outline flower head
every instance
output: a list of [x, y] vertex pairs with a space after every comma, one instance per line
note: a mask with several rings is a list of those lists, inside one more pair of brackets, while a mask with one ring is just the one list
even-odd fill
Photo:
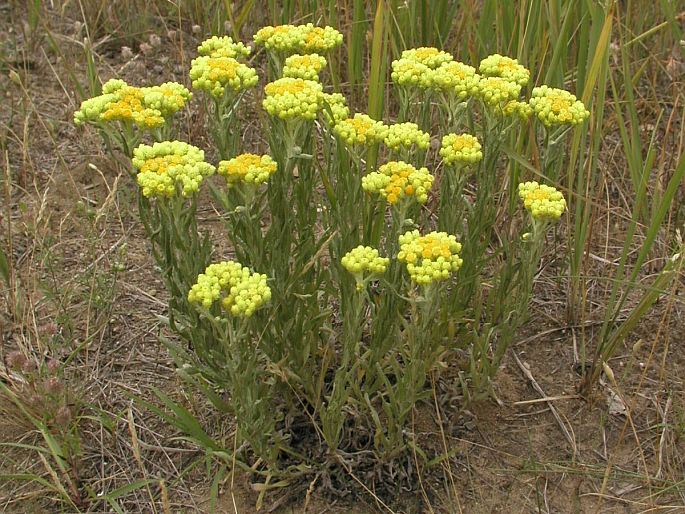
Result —
[[572, 94], [564, 90], [544, 86], [533, 88], [530, 104], [533, 111], [540, 121], [547, 126], [563, 124], [574, 125], [579, 124], [589, 117], [589, 111], [585, 108], [584, 104], [580, 101]]
[[373, 275], [379, 275], [385, 272], [389, 263], [389, 258], [380, 257], [378, 250], [367, 246], [361, 245], [346, 253], [341, 259], [341, 263], [346, 270], [355, 276], [357, 280], [357, 289], [361, 289], [365, 278], [364, 274]]
[[230, 36], [217, 37], [219, 36], [214, 36], [200, 43], [197, 49], [199, 56], [237, 58], [246, 57], [251, 53], [251, 48], [246, 46], [241, 42], [235, 42]]
[[235, 93], [256, 86], [258, 78], [255, 70], [231, 57], [221, 57], [199, 56], [191, 62], [190, 76], [193, 88], [206, 91], [216, 98], [222, 98], [227, 90]]
[[500, 77], [481, 77], [478, 87], [478, 95], [483, 101], [487, 105], [491, 107], [499, 107], [503, 104], [515, 99], [519, 96], [521, 89], [520, 85]]
[[457, 163], [474, 163], [480, 161], [483, 156], [480, 143], [476, 137], [469, 134], [448, 134], [442, 138], [441, 147], [439, 153], [445, 164], [450, 165]]
[[[335, 125], [341, 121], [347, 119], [349, 116], [349, 109], [345, 97], [339, 93], [324, 93], [323, 96], [324, 108], [323, 106], [322, 111], [326, 121], [331, 125]], [[330, 113], [326, 106], [330, 107]]]
[[462, 101], [469, 96], [476, 95], [479, 91], [480, 78], [476, 73], [475, 68], [457, 61], [449, 61], [444, 63], [432, 73], [432, 80], [435, 88], [453, 94]]
[[264, 87], [265, 97], [262, 104], [265, 110], [271, 115], [284, 119], [301, 118], [313, 120], [322, 106], [323, 100], [322, 86], [317, 82], [296, 78], [285, 77], [268, 84]]
[[343, 39], [342, 34], [332, 27], [316, 27], [311, 23], [304, 25], [291, 25], [269, 26], [261, 28], [254, 36], [255, 44], [262, 44], [269, 50], [282, 53], [325, 53], [339, 46]]
[[308, 80], [318, 81], [320, 71], [326, 66], [327, 62], [325, 58], [317, 54], [308, 54], [302, 55], [296, 54], [288, 57], [285, 61], [285, 65], [283, 69], [283, 76], [303, 79]]
[[413, 59], [405, 58], [401, 58], [392, 62], [392, 70], [391, 77], [392, 81], [401, 86], [415, 86], [420, 88], [427, 89], [433, 86], [433, 76], [429, 67]]
[[102, 94], [82, 102], [79, 110], [74, 113], [74, 120], [77, 125], [87, 122], [97, 123], [118, 121], [137, 125], [141, 129], [148, 130], [160, 127], [166, 123], [167, 119], [179, 110], [183, 108], [192, 95], [185, 87], [178, 83], [170, 82], [157, 86], [139, 88], [127, 84], [121, 79], [112, 79], [104, 84]]
[[515, 100], [512, 100], [505, 104], [501, 112], [506, 116], [515, 116], [524, 121], [528, 120], [532, 113], [532, 107], [528, 103]]
[[437, 281], [446, 280], [452, 272], [457, 271], [461, 266], [463, 262], [459, 255], [462, 247], [454, 235], [450, 235], [444, 232], [432, 232], [423, 236], [416, 229], [405, 233], [399, 237], [400, 249], [397, 257], [399, 261], [405, 262], [411, 279], [419, 285], [427, 285]]
[[417, 124], [409, 122], [393, 124], [389, 126], [384, 138], [385, 145], [390, 149], [397, 150], [402, 147], [410, 148], [415, 144], [420, 150], [425, 150], [429, 147], [430, 141], [430, 134], [420, 130]]
[[186, 143], [178, 141], [155, 142], [152, 146], [146, 145], [140, 145], [134, 150], [132, 162], [134, 167], [138, 170], [137, 181], [145, 197], [172, 197], [176, 195], [176, 188], [178, 184], [184, 197], [197, 192], [204, 178], [213, 174], [216, 168], [204, 161], [204, 152], [197, 148]]
[[248, 268], [234, 261], [227, 261], [209, 265], [203, 274], [198, 275], [196, 283], [192, 287], [188, 294], [189, 303], [197, 304], [208, 310], [219, 299], [222, 307], [236, 317], [249, 317], [259, 308], [271, 299], [271, 291], [267, 284], [267, 279], [266, 275], [251, 272]]
[[418, 169], [403, 161], [391, 161], [379, 167], [378, 171], [370, 173], [362, 178], [362, 187], [366, 192], [379, 194], [392, 205], [406, 198], [413, 197], [420, 203], [425, 203], [427, 199], [427, 192], [431, 189], [434, 178], [425, 167]]
[[534, 220], [547, 221], [555, 221], [559, 219], [565, 210], [566, 204], [563, 194], [553, 187], [539, 184], [538, 182], [533, 181], [519, 184], [519, 196], [523, 202], [525, 207], [530, 213]]
[[339, 121], [335, 126], [334, 133], [344, 141], [348, 146], [359, 145], [372, 145], [383, 140], [388, 132], [388, 128], [383, 122], [374, 120], [365, 114], [357, 113], [354, 117]]
[[219, 174], [226, 177], [228, 183], [231, 184], [242, 182], [249, 184], [259, 185], [267, 181], [271, 175], [277, 171], [277, 164], [270, 156], [266, 155], [261, 156], [249, 153], [245, 153], [227, 161], [221, 161], [218, 166], [217, 170]]
[[515, 59], [497, 54], [484, 58], [480, 63], [479, 70], [483, 75], [491, 77], [500, 77], [506, 80], [517, 83], [521, 86], [525, 86], [528, 82], [530, 78], [530, 72]]
[[453, 60], [453, 56], [447, 52], [438, 49], [433, 47], [418, 47], [420, 48], [411, 49], [403, 51], [401, 55], [401, 59], [410, 60], [423, 65], [431, 69], [435, 69], [444, 63], [449, 62]]

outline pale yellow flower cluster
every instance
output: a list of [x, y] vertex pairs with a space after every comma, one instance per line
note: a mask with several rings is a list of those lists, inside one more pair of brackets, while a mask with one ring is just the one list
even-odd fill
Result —
[[580, 101], [572, 94], [567, 91], [546, 86], [533, 88], [530, 104], [533, 111], [540, 121], [547, 126], [563, 124], [574, 125], [580, 124], [589, 117], [589, 111], [585, 108], [584, 104]]
[[268, 50], [281, 53], [314, 53], [323, 54], [341, 45], [343, 38], [342, 34], [332, 27], [317, 27], [310, 23], [305, 25], [290, 25], [268, 26], [261, 28], [254, 36], [255, 43], [263, 45]]
[[400, 249], [397, 257], [399, 261], [405, 262], [411, 279], [419, 285], [428, 285], [435, 282], [448, 279], [450, 274], [460, 268], [463, 262], [459, 255], [462, 247], [454, 235], [450, 235], [444, 232], [432, 232], [423, 236], [416, 229], [405, 233], [399, 237]]
[[403, 147], [409, 149], [414, 145], [422, 150], [427, 150], [430, 144], [430, 135], [420, 129], [416, 123], [408, 122], [389, 125], [383, 141], [387, 147], [394, 150], [398, 150]]
[[412, 197], [419, 203], [426, 203], [427, 195], [433, 184], [434, 178], [425, 167], [418, 169], [404, 161], [391, 161], [379, 167], [379, 171], [370, 173], [362, 178], [362, 188], [369, 193], [377, 193], [387, 200], [391, 204], [395, 204], [404, 199]]
[[518, 60], [498, 54], [494, 54], [487, 57], [481, 61], [479, 68], [480, 73], [486, 76], [493, 77], [500, 77], [508, 81], [514, 82], [521, 86], [525, 86], [528, 82], [530, 78], [530, 74], [529, 70], [519, 63]]
[[468, 134], [448, 134], [442, 138], [441, 147], [439, 153], [445, 164], [450, 165], [457, 163], [473, 164], [481, 160], [483, 156], [480, 143], [475, 136]]
[[272, 116], [286, 120], [300, 118], [311, 120], [315, 119], [323, 104], [323, 96], [322, 87], [318, 82], [297, 78], [285, 77], [268, 84], [264, 87], [265, 95], [263, 102], [264, 109]]
[[263, 274], [253, 273], [249, 269], [234, 261], [227, 261], [209, 265], [204, 272], [197, 277], [197, 282], [192, 287], [188, 295], [189, 302], [201, 306], [205, 309], [209, 309], [219, 299], [222, 307], [234, 316], [249, 318], [258, 309], [271, 299], [271, 291], [267, 284], [267, 276]]
[[277, 170], [277, 163], [268, 155], [258, 155], [250, 153], [246, 153], [229, 160], [220, 161], [217, 170], [218, 174], [224, 176], [229, 184], [233, 184], [241, 182], [248, 184], [259, 185], [267, 181]]
[[168, 198], [176, 195], [177, 187], [179, 187], [182, 195], [186, 196], [197, 192], [202, 181], [214, 173], [215, 167], [204, 161], [204, 152], [196, 147], [180, 141], [155, 142], [152, 146], [142, 144], [134, 150], [132, 164], [138, 172], [136, 178], [144, 196], [147, 197]]
[[222, 98], [227, 92], [236, 93], [255, 86], [258, 80], [257, 74], [255, 70], [231, 57], [219, 57], [201, 56], [194, 59], [191, 63], [190, 76], [193, 88], [205, 91], [216, 98]]
[[523, 202], [525, 207], [530, 213], [533, 219], [541, 221], [554, 221], [558, 220], [566, 209], [566, 203], [562, 193], [555, 188], [547, 185], [542, 185], [535, 181], [519, 184], [519, 196]]
[[388, 132], [388, 128], [383, 122], [374, 120], [365, 114], [357, 113], [354, 117], [339, 121], [335, 126], [334, 133], [344, 141], [348, 146], [361, 145], [372, 145], [383, 141]]
[[217, 37], [219, 36], [214, 36], [200, 43], [197, 49], [199, 56], [239, 58], [246, 57], [251, 53], [251, 48], [246, 46], [241, 42], [235, 42], [230, 36]]
[[314, 53], [301, 55], [297, 54], [289, 56], [285, 61], [285, 65], [283, 69], [283, 77], [299, 78], [307, 80], [319, 81], [319, 74], [325, 67], [327, 63], [326, 58]]

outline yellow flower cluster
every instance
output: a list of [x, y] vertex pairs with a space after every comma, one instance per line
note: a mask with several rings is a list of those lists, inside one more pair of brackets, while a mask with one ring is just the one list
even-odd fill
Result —
[[500, 77], [481, 77], [478, 87], [478, 95], [483, 101], [487, 105], [491, 107], [500, 107], [505, 103], [518, 98], [521, 90], [521, 86], [514, 82], [509, 81]]
[[387, 147], [394, 150], [404, 147], [408, 149], [415, 145], [422, 150], [428, 149], [430, 142], [430, 135], [424, 131], [420, 130], [417, 124], [410, 122], [404, 122], [390, 125], [384, 138], [384, 142]]
[[401, 59], [410, 60], [423, 65], [431, 69], [436, 69], [444, 63], [449, 62], [453, 60], [453, 56], [450, 54], [432, 47], [418, 47], [420, 48], [411, 49], [403, 51], [401, 55]]
[[476, 73], [475, 68], [457, 61], [450, 61], [443, 64], [432, 73], [432, 81], [435, 88], [446, 92], [455, 94], [461, 101], [470, 96], [476, 95], [479, 91], [480, 78]]
[[285, 61], [285, 65], [283, 69], [283, 76], [308, 80], [318, 81], [320, 71], [326, 66], [327, 62], [323, 56], [314, 53], [302, 55], [297, 54], [287, 57]]
[[505, 104], [501, 112], [506, 116], [516, 116], [521, 119], [525, 121], [529, 119], [532, 113], [532, 107], [528, 103], [515, 100], [512, 100]]
[[575, 96], [567, 91], [546, 86], [533, 88], [530, 104], [535, 115], [547, 126], [562, 124], [574, 125], [579, 124], [589, 117], [589, 112], [581, 101], [577, 100]]
[[448, 279], [451, 272], [457, 271], [461, 266], [463, 262], [459, 255], [462, 247], [454, 235], [450, 235], [444, 232], [432, 232], [422, 237], [417, 229], [405, 233], [399, 237], [400, 249], [397, 257], [399, 261], [405, 262], [411, 279], [419, 285], [427, 285], [434, 282]]
[[247, 57], [251, 52], [251, 48], [246, 46], [241, 42], [235, 42], [230, 36], [217, 37], [219, 36], [213, 36], [200, 44], [197, 49], [199, 56], [220, 57], [236, 58]]
[[447, 134], [442, 139], [441, 146], [439, 153], [445, 164], [450, 165], [460, 162], [463, 163], [474, 163], [480, 161], [483, 156], [481, 149], [482, 148], [478, 140], [475, 136], [468, 134]]
[[425, 65], [412, 59], [405, 58], [401, 58], [392, 62], [391, 80], [401, 86], [415, 86], [420, 88], [427, 89], [433, 86], [433, 79], [432, 70]]
[[221, 57], [199, 56], [191, 62], [190, 76], [193, 88], [205, 91], [217, 98], [223, 97], [226, 91], [236, 92], [253, 87], [257, 84], [258, 78], [255, 70], [231, 57]]
[[374, 120], [365, 114], [357, 113], [354, 117], [339, 121], [335, 126], [334, 133], [344, 141], [348, 146], [359, 145], [371, 145], [383, 141], [388, 131], [388, 127], [383, 122]]
[[259, 185], [267, 181], [271, 175], [277, 171], [277, 163], [270, 156], [266, 155], [261, 156], [249, 153], [245, 153], [227, 161], [220, 161], [217, 170], [220, 175], [225, 176], [229, 184], [233, 184], [238, 182], [242, 182], [250, 184]]
[[152, 146], [146, 145], [140, 145], [134, 150], [132, 162], [134, 167], [138, 170], [137, 181], [145, 197], [173, 197], [176, 193], [176, 185], [180, 185], [183, 196], [197, 192], [200, 184], [204, 178], [213, 174], [215, 170], [214, 166], [204, 161], [204, 152], [196, 147], [180, 141], [155, 142]]
[[565, 210], [566, 204], [564, 197], [556, 188], [546, 185], [542, 185], [535, 181], [519, 184], [519, 196], [523, 202], [526, 209], [530, 212], [533, 219], [543, 221], [554, 221], [559, 219]]
[[434, 179], [425, 166], [417, 170], [414, 166], [402, 161], [391, 161], [379, 167], [378, 171], [370, 173], [362, 178], [362, 188], [369, 193], [378, 193], [391, 204], [395, 204], [405, 198], [414, 197], [416, 201], [423, 204], [427, 201], [427, 193], [431, 189]]
[[271, 291], [267, 284], [267, 275], [256, 273], [251, 273], [249, 269], [234, 261], [226, 261], [209, 265], [204, 272], [197, 277], [197, 282], [192, 287], [188, 295], [189, 302], [209, 309], [217, 300], [221, 299], [221, 306], [235, 317], [249, 317], [259, 308], [271, 300]]
[[517, 83], [521, 86], [525, 86], [528, 82], [530, 78], [530, 72], [515, 59], [498, 54], [494, 54], [483, 59], [480, 64], [479, 70], [483, 75], [491, 77], [500, 77], [506, 80]]
[[113, 79], [103, 84], [103, 94], [84, 101], [74, 115], [74, 122], [78, 125], [87, 122], [97, 123], [101, 122], [120, 121], [126, 123], [133, 123], [144, 129], [152, 129], [164, 125], [169, 117], [184, 107], [192, 95], [185, 87], [178, 83], [170, 82], [157, 86], [139, 88], [130, 86], [120, 79]]
[[316, 118], [317, 112], [321, 109], [323, 102], [322, 86], [318, 82], [297, 78], [285, 77], [268, 84], [264, 87], [265, 95], [262, 106], [270, 115], [284, 119], [303, 118], [311, 121]]
[[[323, 106], [322, 111], [326, 120], [330, 125], [334, 125], [343, 120], [346, 120], [349, 116], [349, 109], [345, 97], [339, 93], [324, 93], [323, 96], [324, 108]], [[330, 114], [325, 105], [327, 104], [330, 109]], [[332, 112], [332, 118], [330, 117]]]
[[384, 274], [389, 263], [389, 258], [380, 257], [378, 250], [367, 246], [361, 245], [346, 253], [342, 258], [341, 262], [344, 268], [353, 275], [362, 275], [367, 272], [373, 275]]
[[321, 28], [310, 23], [305, 25], [291, 25], [269, 26], [261, 28], [254, 36], [255, 43], [264, 45], [266, 49], [282, 53], [325, 53], [341, 45], [343, 40], [342, 34], [333, 28], [328, 26]]

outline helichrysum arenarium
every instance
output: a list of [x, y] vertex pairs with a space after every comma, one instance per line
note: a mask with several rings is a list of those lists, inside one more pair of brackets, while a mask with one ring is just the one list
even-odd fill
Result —
[[436, 69], [442, 64], [453, 60], [453, 56], [447, 52], [438, 49], [433, 47], [418, 47], [420, 48], [411, 49], [403, 51], [401, 55], [401, 59], [411, 60], [426, 66], [431, 69]]
[[519, 118], [524, 121], [529, 119], [532, 113], [532, 107], [528, 103], [515, 100], [510, 100], [512, 101], [507, 102], [502, 109], [502, 113], [506, 116], [515, 116]]
[[399, 237], [400, 249], [397, 257], [399, 261], [406, 263], [407, 269], [412, 280], [419, 285], [427, 285], [434, 282], [448, 279], [450, 274], [460, 268], [463, 262], [459, 255], [462, 247], [454, 235], [450, 235], [444, 232], [432, 232], [423, 236], [416, 229], [405, 233]]
[[192, 95], [185, 87], [177, 83], [170, 82], [157, 86], [139, 88], [126, 84], [123, 80], [113, 79], [103, 84], [103, 94], [84, 101], [74, 115], [74, 120], [77, 125], [87, 122], [95, 123], [117, 121], [134, 124], [143, 129], [152, 129], [160, 127], [165, 124], [168, 118], [184, 107]]
[[202, 56], [217, 57], [223, 57], [236, 58], [247, 57], [251, 52], [251, 48], [246, 46], [241, 42], [236, 42], [229, 36], [214, 36], [200, 43], [197, 49], [198, 55]]
[[451, 93], [461, 100], [463, 100], [470, 96], [476, 95], [479, 91], [480, 78], [476, 73], [475, 68], [457, 61], [450, 61], [443, 64], [433, 72], [431, 76], [434, 87], [448, 93]]
[[219, 299], [222, 307], [236, 317], [249, 317], [259, 308], [271, 299], [271, 291], [267, 284], [267, 275], [252, 272], [233, 260], [209, 265], [204, 272], [197, 277], [197, 282], [192, 287], [188, 295], [188, 301], [208, 309]]
[[395, 204], [403, 199], [413, 197], [420, 203], [426, 203], [427, 195], [433, 184], [434, 178], [425, 167], [418, 169], [404, 161], [391, 161], [379, 167], [378, 171], [370, 173], [362, 178], [362, 187], [366, 192], [379, 194], [391, 204]]
[[224, 176], [229, 184], [233, 184], [241, 182], [249, 184], [258, 185], [267, 181], [271, 175], [277, 171], [277, 163], [268, 155], [259, 155], [246, 153], [229, 160], [219, 162], [217, 170], [220, 175]]
[[285, 77], [268, 84], [264, 87], [265, 95], [263, 102], [263, 107], [270, 115], [284, 119], [304, 118], [312, 121], [322, 107], [323, 99], [322, 87], [318, 82], [296, 78]]
[[479, 68], [480, 73], [486, 76], [493, 77], [500, 77], [506, 80], [525, 86], [528, 82], [530, 78], [530, 72], [515, 59], [498, 54], [494, 54], [487, 57], [481, 61]]
[[516, 99], [519, 95], [521, 90], [521, 86], [515, 82], [509, 81], [500, 77], [481, 77], [478, 87], [478, 95], [486, 105], [493, 107], [499, 107], [508, 102]]
[[417, 124], [410, 122], [406, 122], [389, 125], [383, 141], [389, 149], [397, 150], [403, 147], [408, 149], [415, 145], [417, 147], [422, 150], [428, 149], [430, 142], [430, 135], [424, 131], [420, 130]]
[[401, 86], [414, 86], [426, 89], [433, 86], [432, 70], [425, 65], [412, 59], [402, 58], [392, 62], [392, 70], [391, 77], [392, 81]]
[[383, 122], [374, 120], [365, 114], [357, 113], [354, 117], [339, 121], [335, 126], [334, 133], [344, 141], [348, 146], [359, 145], [372, 145], [382, 141], [388, 132], [388, 128]]
[[286, 58], [283, 73], [283, 77], [301, 78], [301, 79], [318, 81], [320, 71], [325, 68], [327, 62], [325, 57], [315, 54], [295, 54]]
[[256, 86], [258, 78], [255, 70], [231, 57], [219, 57], [199, 56], [191, 62], [190, 76], [193, 88], [206, 91], [216, 98], [223, 97], [227, 89], [235, 93]]
[[215, 170], [214, 166], [205, 162], [203, 151], [186, 143], [178, 141], [155, 142], [152, 146], [146, 145], [140, 145], [134, 150], [132, 162], [134, 167], [138, 170], [137, 181], [145, 197], [175, 197], [177, 184], [180, 186], [181, 192], [184, 196], [197, 192], [204, 178], [213, 174]]
[[481, 160], [483, 156], [480, 143], [475, 136], [468, 134], [447, 134], [442, 138], [441, 147], [439, 153], [445, 164], [450, 165], [457, 163], [464, 163], [469, 164], [477, 162]]
[[[343, 120], [347, 119], [349, 116], [349, 107], [347, 106], [347, 102], [344, 96], [339, 93], [323, 93], [323, 99], [324, 107], [321, 109], [326, 120], [330, 125], [334, 125]], [[326, 106], [327, 104], [330, 109], [330, 114]]]
[[590, 115], [582, 102], [578, 100], [574, 95], [567, 91], [542, 85], [533, 89], [530, 104], [533, 111], [540, 121], [547, 126], [563, 124], [574, 125], [582, 123]]
[[545, 221], [554, 221], [559, 219], [565, 210], [566, 203], [562, 193], [555, 188], [547, 185], [542, 185], [535, 181], [519, 184], [519, 196], [523, 202], [525, 207], [530, 213], [534, 220]]
[[254, 36], [255, 43], [264, 45], [266, 49], [281, 53], [325, 53], [342, 44], [343, 35], [332, 27], [316, 27], [312, 24], [305, 25], [291, 25], [267, 26], [260, 29]]
[[389, 262], [389, 258], [380, 257], [378, 250], [367, 246], [361, 245], [346, 253], [342, 258], [341, 263], [346, 270], [355, 276], [358, 290], [362, 290], [365, 275], [379, 275], [385, 273]]

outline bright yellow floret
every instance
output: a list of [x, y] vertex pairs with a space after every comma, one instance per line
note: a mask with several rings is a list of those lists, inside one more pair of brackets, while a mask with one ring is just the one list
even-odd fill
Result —
[[219, 300], [222, 307], [236, 317], [249, 317], [259, 308], [271, 300], [271, 291], [267, 284], [267, 276], [263, 274], [253, 273], [247, 268], [236, 262], [227, 261], [209, 265], [203, 274], [200, 274], [189, 292], [188, 297], [189, 302], [210, 309], [215, 302]]
[[408, 122], [389, 125], [384, 138], [385, 145], [390, 149], [397, 150], [403, 147], [408, 149], [415, 145], [422, 150], [428, 149], [430, 142], [430, 135], [424, 131], [420, 130], [417, 124]]
[[265, 97], [262, 104], [264, 108], [270, 115], [285, 119], [301, 118], [313, 120], [322, 106], [323, 102], [322, 86], [317, 82], [295, 78], [285, 77], [268, 84], [264, 87]]
[[423, 236], [417, 230], [407, 232], [399, 237], [400, 249], [397, 257], [399, 261], [406, 263], [407, 269], [412, 280], [420, 285], [427, 285], [431, 283], [448, 279], [451, 273], [458, 270], [463, 262], [459, 255], [462, 247], [454, 235], [450, 235], [444, 232], [432, 232]]
[[184, 196], [197, 192], [204, 178], [213, 174], [216, 168], [204, 161], [204, 152], [197, 148], [186, 143], [178, 141], [155, 142], [152, 146], [146, 145], [140, 145], [134, 150], [132, 162], [135, 169], [138, 170], [137, 181], [145, 197], [172, 197], [176, 195], [177, 184]]
[[302, 55], [296, 54], [286, 58], [283, 70], [283, 76], [308, 80], [318, 81], [320, 71], [325, 68], [327, 62], [325, 58], [317, 54], [308, 54]]
[[388, 131], [388, 127], [383, 122], [374, 120], [365, 114], [357, 113], [354, 117], [339, 121], [335, 126], [334, 133], [344, 141], [348, 146], [359, 145], [372, 145], [382, 141], [385, 137]]
[[251, 52], [251, 48], [246, 46], [241, 42], [235, 42], [230, 36], [217, 37], [219, 36], [214, 36], [200, 43], [197, 49], [199, 56], [236, 58], [247, 57]]
[[379, 194], [391, 204], [395, 204], [404, 199], [414, 197], [418, 203], [426, 203], [427, 195], [433, 184], [434, 178], [425, 167], [418, 169], [403, 161], [391, 161], [379, 167], [378, 171], [370, 173], [362, 178], [362, 187], [366, 192]]
[[190, 76], [193, 88], [205, 91], [217, 98], [222, 98], [227, 91], [234, 93], [253, 87], [257, 84], [258, 78], [255, 70], [231, 57], [218, 57], [200, 56], [191, 62]]
[[558, 220], [566, 209], [566, 203], [562, 193], [553, 187], [539, 184], [538, 182], [533, 181], [519, 184], [519, 196], [523, 202], [525, 207], [530, 213], [535, 220], [546, 221], [554, 221]]
[[498, 54], [494, 54], [483, 59], [480, 64], [479, 69], [480, 73], [486, 76], [493, 77], [500, 77], [506, 80], [525, 86], [528, 82], [530, 78], [530, 72], [523, 65], [519, 64], [518, 60]]
[[218, 173], [226, 178], [228, 183], [231, 184], [242, 182], [249, 184], [259, 185], [267, 181], [271, 175], [277, 171], [277, 163], [268, 155], [258, 155], [246, 153], [229, 160], [220, 162], [217, 169]]
[[540, 121], [547, 126], [563, 124], [574, 125], [579, 124], [589, 117], [589, 112], [581, 101], [577, 100], [575, 96], [567, 91], [546, 86], [533, 88], [530, 104], [531, 108]]
[[439, 153], [445, 164], [450, 165], [457, 163], [474, 163], [480, 161], [483, 156], [480, 143], [476, 137], [469, 134], [448, 134], [442, 138], [441, 147]]

